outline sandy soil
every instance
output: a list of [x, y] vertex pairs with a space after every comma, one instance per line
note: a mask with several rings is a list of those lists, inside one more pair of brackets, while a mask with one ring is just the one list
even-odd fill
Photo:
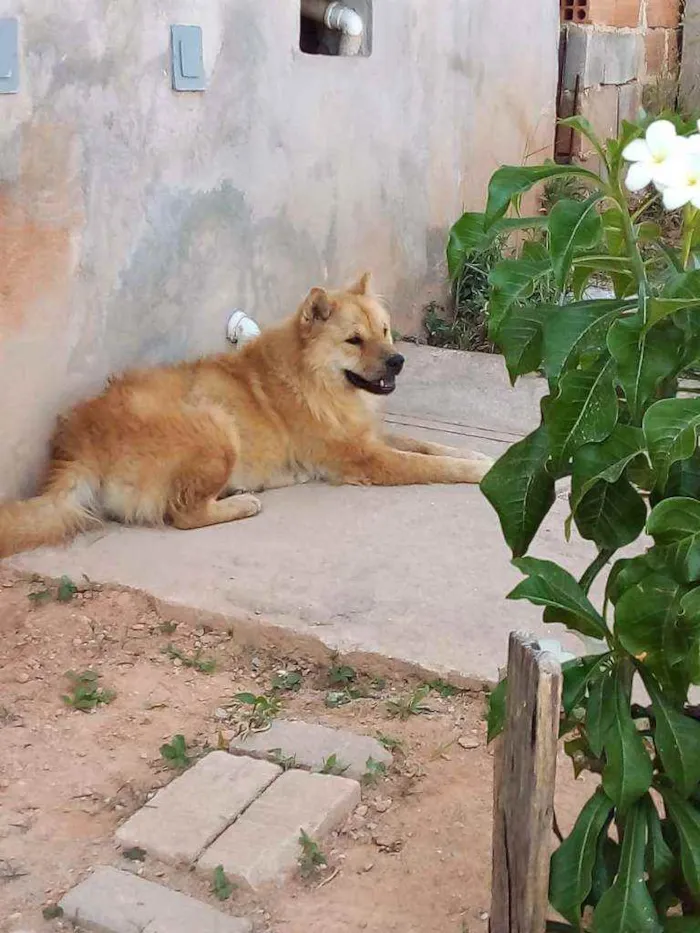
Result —
[[[283, 933], [426, 933], [480, 933], [488, 928], [492, 758], [485, 744], [484, 699], [464, 693], [443, 697], [434, 689], [426, 700], [431, 712], [402, 720], [388, 717], [387, 699], [407, 696], [419, 685], [396, 676], [378, 684], [358, 671], [359, 682], [373, 696], [328, 709], [328, 672], [299, 657], [279, 657], [238, 647], [228, 633], [176, 626], [143, 595], [78, 584], [80, 591], [59, 602], [55, 586], [20, 578], [0, 568], [0, 932], [61, 930], [70, 926], [60, 919], [45, 920], [42, 913], [97, 864], [113, 864], [207, 900], [223, 911], [251, 916], [256, 930]], [[222, 720], [222, 708], [237, 691], [267, 692], [278, 670], [299, 670], [303, 676], [300, 690], [282, 693], [282, 715], [389, 737], [401, 743], [389, 774], [364, 790], [363, 802], [343, 830], [323, 845], [330, 867], [308, 882], [296, 877], [281, 889], [253, 896], [237, 890], [225, 903], [215, 900], [206, 881], [152, 861], [127, 862], [112, 839], [115, 827], [139, 807], [150, 792], [173, 778], [158, 749], [179, 732], [193, 751], [202, 752], [231, 735], [236, 723]], [[71, 709], [62, 698], [70, 689], [66, 670], [99, 672], [99, 684], [116, 693], [113, 701], [88, 714]], [[580, 800], [592, 792], [585, 779], [571, 780], [569, 764], [562, 762], [557, 806], [560, 825], [567, 827]], [[201, 673], [173, 657], [169, 645], [189, 659], [201, 650], [201, 658], [217, 662], [213, 673]]]

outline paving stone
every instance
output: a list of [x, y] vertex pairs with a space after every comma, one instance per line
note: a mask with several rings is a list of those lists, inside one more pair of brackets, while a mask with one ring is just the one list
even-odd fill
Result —
[[279, 767], [268, 762], [232, 756], [222, 750], [209, 754], [188, 771], [160, 790], [152, 799], [117, 830], [116, 838], [125, 847], [137, 846], [168, 863], [194, 862], [198, 856], [282, 771]]
[[329, 756], [335, 754], [340, 767], [348, 766], [342, 776], [360, 779], [367, 770], [366, 763], [369, 758], [387, 765], [391, 763], [392, 756], [377, 740], [369, 736], [293, 720], [275, 720], [266, 732], [254, 733], [245, 738], [234, 738], [229, 747], [230, 753], [255, 757], [269, 757], [277, 749], [283, 758], [295, 757], [296, 766], [312, 770], [320, 770]]
[[67, 894], [60, 903], [66, 918], [83, 928], [98, 933], [208, 933], [250, 933], [252, 926], [250, 920], [225, 915], [212, 907], [195, 899], [133, 875], [110, 867], [99, 867], [85, 880]]
[[360, 783], [347, 778], [295, 770], [286, 772], [260, 797], [203, 853], [198, 862], [198, 869], [209, 874], [220, 864], [229, 878], [240, 884], [247, 884], [254, 889], [268, 882], [282, 883], [296, 868], [300, 854], [299, 839], [301, 828], [317, 841], [344, 821], [361, 799]]

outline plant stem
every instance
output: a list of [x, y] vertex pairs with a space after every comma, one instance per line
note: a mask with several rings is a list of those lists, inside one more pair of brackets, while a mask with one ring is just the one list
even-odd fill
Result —
[[681, 251], [681, 261], [683, 270], [687, 270], [689, 260], [691, 251], [695, 224], [697, 219], [698, 210], [690, 204], [686, 204], [684, 208], [683, 217], [683, 231]]
[[615, 552], [614, 549], [602, 548], [598, 553], [594, 559], [585, 570], [579, 581], [580, 586], [587, 595], [592, 584], [597, 576], [607, 563]]
[[637, 283], [638, 300], [643, 324], [646, 324], [649, 295], [649, 290], [645, 264], [640, 252], [634, 228], [633, 218], [630, 214], [628, 202], [622, 187], [620, 176], [621, 165], [617, 170], [615, 177], [609, 179], [609, 193], [619, 209], [622, 221], [623, 233]]

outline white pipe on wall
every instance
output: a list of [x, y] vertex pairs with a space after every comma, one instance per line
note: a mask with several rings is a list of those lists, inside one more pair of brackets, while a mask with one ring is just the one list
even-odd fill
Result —
[[363, 20], [357, 12], [337, 0], [330, 2], [326, 0], [301, 0], [301, 14], [315, 21], [323, 23], [326, 27], [341, 32], [339, 51], [341, 55], [348, 56], [357, 55], [360, 50], [364, 28]]

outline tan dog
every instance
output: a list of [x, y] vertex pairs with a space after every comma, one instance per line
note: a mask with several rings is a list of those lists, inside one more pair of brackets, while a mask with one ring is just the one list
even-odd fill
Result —
[[64, 540], [107, 517], [129, 523], [159, 524], [166, 521], [183, 530], [254, 516], [261, 510], [260, 500], [247, 493], [318, 479], [339, 483], [388, 485], [480, 482], [491, 462], [484, 459], [468, 459], [450, 448], [382, 433], [376, 402], [393, 391], [405, 359], [393, 347], [388, 314], [370, 290], [368, 274], [344, 293], [314, 287], [295, 314], [236, 352], [206, 357], [197, 361], [127, 373], [110, 381], [103, 395], [78, 405], [60, 421], [53, 440], [50, 472], [42, 494], [28, 501], [0, 504], [0, 556]]

